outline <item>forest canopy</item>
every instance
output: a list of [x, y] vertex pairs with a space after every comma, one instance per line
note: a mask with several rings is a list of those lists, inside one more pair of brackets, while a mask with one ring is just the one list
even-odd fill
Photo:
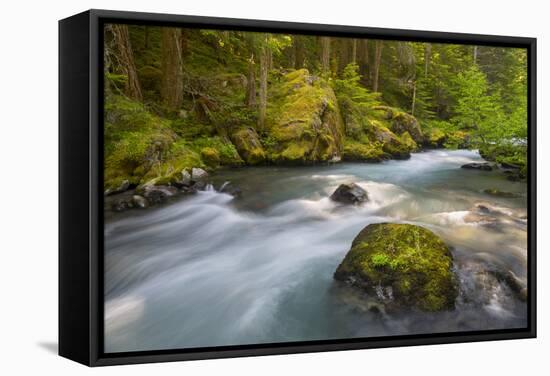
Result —
[[177, 180], [183, 171], [196, 167], [214, 169], [219, 167], [264, 164], [306, 164], [344, 160], [372, 162], [409, 158], [411, 152], [435, 147], [479, 149], [484, 158], [519, 167], [524, 179], [527, 166], [527, 49], [350, 38], [110, 24], [105, 26], [104, 66], [105, 92], [105, 190], [116, 191], [120, 185], [169, 184]]

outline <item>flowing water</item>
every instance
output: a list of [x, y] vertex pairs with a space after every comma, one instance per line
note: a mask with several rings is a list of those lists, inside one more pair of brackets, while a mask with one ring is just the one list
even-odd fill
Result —
[[[141, 211], [130, 211], [107, 218], [105, 229], [105, 352], [168, 349], [394, 335], [526, 327], [526, 304], [519, 300], [508, 286], [486, 271], [494, 268], [513, 273], [521, 284], [525, 284], [527, 271], [526, 184], [507, 181], [502, 173], [460, 169], [461, 164], [482, 160], [476, 151], [432, 151], [415, 154], [407, 161], [389, 161], [379, 164], [350, 163], [310, 167], [261, 167], [221, 171], [213, 177], [215, 187], [229, 180], [243, 191], [242, 198], [237, 198], [211, 190], [191, 196], [181, 196], [164, 206]], [[424, 313], [411, 310], [392, 313], [371, 309], [373, 303], [350, 288], [335, 282], [332, 276], [358, 232], [368, 224], [387, 221], [419, 224], [437, 233], [451, 246], [460, 289], [455, 311]], [[340, 183], [354, 181], [368, 191], [370, 202], [358, 207], [338, 205], [328, 198]], [[487, 187], [520, 194], [519, 198], [495, 198], [482, 193]], [[475, 205], [481, 202], [490, 208], [490, 216], [480, 212]]]

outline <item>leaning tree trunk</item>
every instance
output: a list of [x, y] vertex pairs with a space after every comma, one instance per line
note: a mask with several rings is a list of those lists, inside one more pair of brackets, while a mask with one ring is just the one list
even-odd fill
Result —
[[375, 52], [373, 68], [372, 72], [373, 76], [373, 84], [372, 88], [374, 92], [378, 92], [379, 86], [379, 76], [381, 60], [383, 46], [383, 42], [379, 40], [378, 39], [375, 43]]
[[324, 74], [328, 74], [330, 70], [330, 44], [331, 42], [330, 37], [322, 37], [320, 38], [321, 46], [321, 59], [322, 73]]
[[252, 55], [249, 60], [248, 67], [247, 86], [246, 105], [251, 108], [254, 108], [256, 105], [256, 75], [255, 70], [254, 55]]
[[161, 96], [164, 103], [170, 110], [177, 110], [181, 104], [183, 97], [183, 73], [182, 68], [181, 33], [181, 29], [175, 28], [163, 28], [162, 33], [162, 60], [161, 64], [162, 72]]
[[116, 48], [119, 62], [122, 73], [127, 76], [127, 78], [124, 89], [124, 93], [130, 98], [140, 101], [143, 99], [134, 59], [133, 53], [129, 37], [129, 34], [127, 25], [113, 25], [112, 30], [116, 44]]
[[258, 131], [263, 133], [265, 126], [267, 107], [267, 82], [269, 58], [268, 53], [268, 49], [267, 45], [263, 45], [261, 50], [260, 59], [260, 81], [259, 104]]

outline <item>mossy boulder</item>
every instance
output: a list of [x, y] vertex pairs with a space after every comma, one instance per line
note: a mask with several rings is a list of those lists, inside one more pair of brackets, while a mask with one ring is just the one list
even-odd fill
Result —
[[458, 292], [452, 268], [453, 260], [449, 248], [437, 235], [423, 227], [407, 224], [380, 223], [368, 225], [354, 239], [351, 248], [334, 274], [335, 279], [347, 283], [378, 297], [386, 304], [405, 308], [415, 308], [426, 311], [453, 310]]
[[206, 148], [202, 148], [200, 153], [201, 157], [205, 164], [212, 167], [216, 167], [219, 166], [220, 162], [220, 157], [219, 153], [215, 148], [209, 147], [204, 147]]
[[311, 163], [330, 160], [334, 157], [341, 155], [344, 126], [334, 92], [328, 83], [317, 77], [310, 75], [306, 69], [301, 69], [286, 74], [282, 76], [279, 83], [274, 85], [270, 93], [271, 101], [268, 111], [268, 131], [273, 141], [269, 149], [269, 154], [272, 161], [276, 163]]
[[396, 113], [395, 112], [391, 120], [391, 124], [390, 129], [396, 134], [402, 134], [406, 131], [411, 137], [415, 143], [420, 143], [420, 144], [424, 142], [424, 136], [417, 119], [413, 116], [404, 112], [400, 112]]
[[419, 149], [419, 147], [417, 143], [408, 132], [403, 132], [399, 137], [402, 144], [411, 152], [420, 150]]
[[255, 165], [263, 163], [266, 161], [266, 154], [259, 139], [258, 135], [254, 128], [250, 127], [244, 127], [238, 129], [231, 134], [230, 138], [242, 159], [249, 165]]
[[447, 134], [442, 130], [437, 128], [433, 128], [426, 131], [425, 132], [425, 137], [424, 144], [426, 147], [433, 148], [442, 148], [444, 145], [447, 139]]
[[416, 149], [416, 148], [406, 144], [396, 135], [381, 122], [373, 120], [371, 123], [370, 134], [371, 138], [382, 145], [382, 150], [393, 158], [398, 159], [406, 159], [410, 158], [410, 153]]
[[352, 139], [346, 138], [344, 142], [343, 154], [342, 155], [343, 160], [347, 161], [364, 162], [380, 162], [390, 157], [382, 149], [381, 144], [369, 141], [370, 140], [361, 140], [357, 141]]

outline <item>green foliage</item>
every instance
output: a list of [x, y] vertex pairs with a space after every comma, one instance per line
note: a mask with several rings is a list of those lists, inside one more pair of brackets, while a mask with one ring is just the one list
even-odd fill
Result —
[[346, 133], [351, 136], [357, 135], [357, 131], [361, 128], [363, 124], [367, 123], [369, 117], [375, 115], [375, 107], [380, 105], [379, 99], [380, 94], [371, 92], [359, 83], [361, 79], [358, 71], [359, 69], [358, 65], [353, 63], [346, 66], [341, 79], [335, 79], [333, 82], [333, 87], [342, 113], [346, 123]]

